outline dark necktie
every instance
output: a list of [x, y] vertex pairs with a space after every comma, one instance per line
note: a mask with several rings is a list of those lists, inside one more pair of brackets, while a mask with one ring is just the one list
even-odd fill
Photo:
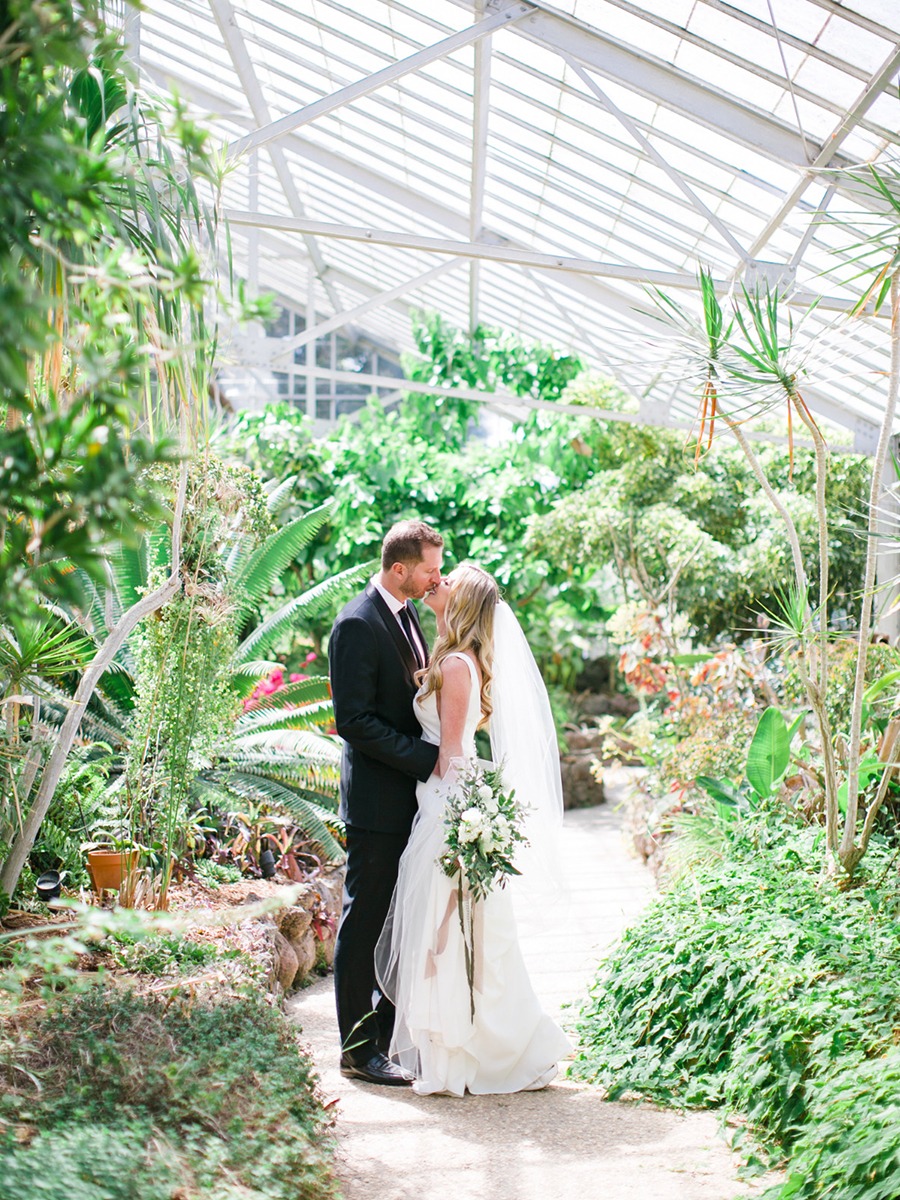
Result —
[[424, 667], [424, 665], [418, 643], [413, 633], [411, 618], [408, 608], [404, 605], [398, 613], [400, 621], [412, 650], [419, 670]]

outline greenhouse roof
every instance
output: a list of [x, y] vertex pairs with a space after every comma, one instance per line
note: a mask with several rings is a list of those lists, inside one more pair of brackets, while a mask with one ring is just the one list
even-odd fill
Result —
[[666, 365], [647, 287], [696, 305], [698, 267], [708, 266], [718, 281], [791, 285], [798, 318], [814, 296], [821, 299], [800, 330], [810, 340], [808, 402], [815, 411], [851, 430], [858, 449], [870, 449], [884, 401], [889, 336], [885, 317], [845, 318], [861, 291], [851, 248], [864, 236], [875, 200], [846, 177], [848, 167], [895, 157], [900, 136], [900, 5], [894, 0], [600, 0], [499, 0], [364, 0], [155, 0], [150, 10], [130, 19], [130, 38], [146, 79], [176, 88], [228, 146], [234, 165], [224, 188], [237, 264], [251, 281], [315, 312], [317, 325], [287, 344], [268, 342], [254, 350], [257, 365], [341, 325], [398, 350], [410, 346], [409, 307], [433, 308], [461, 327], [481, 321], [571, 350], [617, 379], [639, 400], [642, 419], [666, 424], [689, 420], [697, 406], [689, 388]]

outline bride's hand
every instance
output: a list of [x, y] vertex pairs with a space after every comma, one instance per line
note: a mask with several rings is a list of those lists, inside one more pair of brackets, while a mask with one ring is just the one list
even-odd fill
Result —
[[436, 771], [439, 777], [446, 782], [453, 782], [465, 761], [462, 755], [455, 751], [453, 752], [442, 750], [439, 753]]

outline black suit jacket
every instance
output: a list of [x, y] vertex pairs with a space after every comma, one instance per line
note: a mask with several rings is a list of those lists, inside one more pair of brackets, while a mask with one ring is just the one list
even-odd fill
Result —
[[[337, 732], [344, 740], [341, 771], [341, 817], [349, 826], [392, 834], [408, 832], [416, 812], [416, 780], [427, 780], [436, 765], [438, 748], [422, 740], [420, 726], [414, 714], [413, 701], [417, 687], [414, 676], [417, 665], [410, 646], [398, 622], [373, 584], [368, 584], [364, 592], [348, 603], [340, 613], [330, 634], [329, 661]], [[418, 617], [414, 605], [406, 604], [418, 629]]]

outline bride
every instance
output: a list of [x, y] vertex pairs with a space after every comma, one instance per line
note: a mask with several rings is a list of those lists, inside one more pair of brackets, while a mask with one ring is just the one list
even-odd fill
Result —
[[[436, 772], [417, 788], [418, 813], [400, 867], [391, 909], [376, 950], [376, 968], [381, 989], [396, 1005], [396, 1019], [389, 1054], [414, 1078], [413, 1089], [420, 1094], [492, 1094], [544, 1088], [557, 1073], [557, 1061], [571, 1050], [565, 1035], [540, 1008], [518, 946], [512, 891], [533, 882], [552, 889], [552, 843], [563, 814], [556, 739], [544, 686], [515, 616], [501, 600], [495, 579], [474, 564], [463, 564], [442, 581], [425, 601], [436, 613], [439, 637], [414, 702], [424, 739], [440, 746]], [[443, 807], [461, 761], [475, 759], [475, 730], [489, 721], [493, 756], [502, 766], [505, 784], [526, 807], [525, 832], [531, 846], [515, 859], [521, 875], [474, 904], [474, 1017], [457, 905], [457, 877], [450, 879], [436, 862], [444, 848]]]

